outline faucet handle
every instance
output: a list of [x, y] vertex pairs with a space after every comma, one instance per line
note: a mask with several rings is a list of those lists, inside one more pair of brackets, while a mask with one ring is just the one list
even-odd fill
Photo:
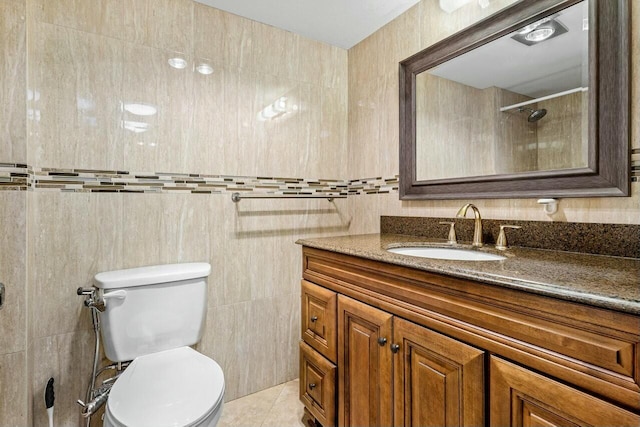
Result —
[[522, 228], [521, 226], [504, 224], [506, 225], [500, 225], [500, 230], [498, 238], [496, 242], [496, 249], [501, 250], [505, 250], [508, 248], [508, 244], [505, 232], [505, 228], [519, 229]]
[[457, 238], [455, 230], [455, 222], [451, 221], [440, 221], [439, 224], [446, 225], [450, 225], [450, 226], [447, 243], [452, 244], [457, 244]]

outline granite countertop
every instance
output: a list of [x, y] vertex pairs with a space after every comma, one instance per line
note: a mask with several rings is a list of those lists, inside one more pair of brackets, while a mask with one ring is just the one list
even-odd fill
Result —
[[[300, 239], [297, 243], [305, 246], [423, 270], [487, 283], [633, 314], [640, 314], [640, 259], [514, 247], [499, 252], [492, 244], [476, 250], [507, 256], [503, 261], [461, 261], [429, 259], [390, 253], [386, 249], [401, 246], [449, 246], [444, 239], [435, 239], [395, 234], [367, 234], [358, 235], [308, 239]], [[455, 247], [471, 249], [470, 245], [459, 244]]]

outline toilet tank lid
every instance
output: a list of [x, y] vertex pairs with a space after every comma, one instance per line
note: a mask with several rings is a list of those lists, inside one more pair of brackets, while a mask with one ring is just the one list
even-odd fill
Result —
[[209, 263], [181, 263], [177, 264], [158, 265], [104, 272], [99, 273], [95, 275], [94, 280], [95, 286], [101, 289], [108, 289], [132, 287], [172, 282], [207, 277], [211, 271], [211, 267]]

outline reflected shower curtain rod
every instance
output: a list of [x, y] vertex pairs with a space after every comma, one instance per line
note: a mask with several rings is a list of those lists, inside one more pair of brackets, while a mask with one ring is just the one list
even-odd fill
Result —
[[551, 99], [562, 96], [581, 91], [584, 92], [588, 90], [588, 87], [580, 87], [564, 91], [538, 98], [523, 102], [503, 107], [500, 108], [500, 112], [502, 112], [524, 106], [536, 103], [542, 101]]

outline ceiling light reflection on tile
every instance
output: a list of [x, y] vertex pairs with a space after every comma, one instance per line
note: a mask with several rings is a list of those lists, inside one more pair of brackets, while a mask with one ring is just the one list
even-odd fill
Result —
[[146, 103], [140, 103], [126, 102], [122, 104], [122, 110], [126, 111], [132, 114], [140, 116], [154, 116], [157, 112], [157, 107], [154, 105]]
[[[439, 0], [439, 5], [442, 10], [447, 13], [450, 14], [454, 12], [464, 6], [472, 2], [474, 0]], [[477, 0], [477, 3], [480, 8], [484, 9], [490, 6], [490, 0]]]
[[205, 75], [209, 75], [213, 73], [214, 72], [213, 67], [209, 64], [204, 62], [199, 64], [196, 67], [196, 69], [200, 74]]
[[183, 58], [179, 57], [169, 58], [168, 62], [170, 66], [176, 69], [183, 69], [187, 67], [187, 61]]
[[149, 123], [144, 122], [140, 122], [127, 120], [123, 120], [122, 123], [122, 127], [125, 129], [137, 134], [142, 133], [148, 131], [151, 127]]

